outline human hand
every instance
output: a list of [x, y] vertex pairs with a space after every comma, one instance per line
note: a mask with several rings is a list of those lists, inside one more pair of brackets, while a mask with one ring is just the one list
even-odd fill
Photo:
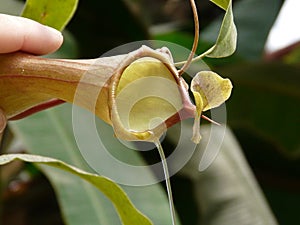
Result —
[[8, 53], [18, 51], [23, 51], [34, 54], [41, 55], [50, 53], [56, 51], [61, 45], [63, 41], [63, 37], [60, 32], [52, 28], [43, 25], [35, 21], [22, 17], [12, 16], [4, 14], [0, 14], [0, 53]]

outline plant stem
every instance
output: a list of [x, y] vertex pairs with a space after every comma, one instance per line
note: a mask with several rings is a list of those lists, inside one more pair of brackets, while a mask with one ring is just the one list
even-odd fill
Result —
[[[79, 60], [75, 60], [53, 59], [43, 58], [24, 53], [19, 52], [15, 53], [0, 54], [0, 106], [6, 114], [7, 119], [18, 119], [56, 104], [63, 101], [74, 102], [75, 92], [78, 95], [76, 99], [78, 105], [95, 112], [95, 103], [90, 100], [94, 93], [101, 96], [96, 100], [102, 101], [100, 103], [107, 101], [104, 94], [108, 91], [106, 83], [122, 58], [121, 56], [105, 57], [99, 59]], [[106, 118], [101, 118], [106, 121], [108, 116], [101, 111], [107, 111], [107, 105], [103, 104], [96, 111], [101, 107], [99, 114], [105, 114]], [[86, 90], [81, 96], [77, 93], [79, 83], [81, 88]], [[61, 101], [51, 101], [55, 98]]]
[[159, 140], [158, 139], [155, 143], [156, 146], [160, 155], [160, 156], [162, 163], [164, 173], [165, 177], [167, 191], [169, 202], [170, 211], [171, 213], [172, 225], [176, 225], [175, 210], [174, 203], [173, 199], [171, 186], [169, 172], [165, 155], [163, 149]]

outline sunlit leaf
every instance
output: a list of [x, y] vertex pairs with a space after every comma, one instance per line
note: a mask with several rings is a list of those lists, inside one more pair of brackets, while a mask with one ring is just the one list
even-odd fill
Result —
[[230, 5], [230, 0], [209, 0], [219, 6], [221, 8], [225, 10], [227, 10], [229, 3]]
[[78, 0], [63, 0], [65, 1], [57, 0], [27, 0], [25, 7], [22, 14], [23, 17], [26, 17], [39, 22], [46, 25], [56, 28], [58, 30], [63, 30], [66, 25], [72, 17], [77, 7]]
[[[262, 57], [264, 51], [265, 43], [267, 39], [268, 35], [273, 24], [279, 11], [282, 0], [244, 0], [242, 1], [235, 1], [233, 7], [234, 15], [234, 19], [238, 32], [238, 43], [235, 56], [237, 55], [246, 59], [256, 60]], [[219, 32], [219, 28], [223, 18], [218, 18], [202, 31], [202, 39], [211, 43], [214, 43], [217, 37]]]
[[118, 212], [124, 225], [148, 225], [152, 224], [149, 220], [138, 211], [132, 204], [123, 190], [115, 183], [109, 179], [101, 176], [83, 171], [77, 168], [67, 164], [61, 161], [52, 158], [35, 155], [25, 154], [9, 154], [5, 155], [0, 155], [0, 165], [4, 165], [13, 161], [17, 159], [27, 162], [42, 164], [54, 167], [68, 172], [74, 174], [87, 181], [95, 186], [101, 191], [112, 201]]
[[236, 48], [237, 40], [237, 32], [236, 27], [234, 23], [234, 21], [232, 9], [232, 4], [229, 0], [225, 15], [220, 29], [218, 37], [214, 46], [207, 51], [207, 52], [203, 54], [208, 57], [215, 58], [220, 58], [229, 56], [233, 54]]

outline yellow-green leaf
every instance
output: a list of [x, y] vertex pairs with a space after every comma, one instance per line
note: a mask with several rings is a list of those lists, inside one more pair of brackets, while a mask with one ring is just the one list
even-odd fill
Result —
[[[218, 37], [216, 41], [215, 45], [202, 55], [213, 58], [220, 58], [229, 56], [233, 54], [236, 49], [237, 39], [237, 32], [236, 27], [234, 23], [234, 21], [232, 9], [232, 1], [230, 0], [227, 5], [227, 7], [223, 10], [227, 10], [226, 11], [219, 33]], [[225, 3], [223, 3], [223, 6], [225, 6]]]
[[42, 164], [60, 169], [76, 175], [92, 184], [96, 187], [111, 200], [117, 210], [123, 225], [150, 225], [153, 223], [137, 210], [133, 205], [123, 190], [115, 183], [111, 180], [102, 176], [86, 172], [73, 166], [67, 164], [62, 161], [55, 159], [47, 157], [37, 155], [23, 154], [6, 154], [0, 156], [0, 166], [11, 162], [14, 160], [21, 160], [27, 162]]
[[230, 2], [230, 0], [209, 0], [212, 2], [217, 5], [221, 8], [225, 10], [227, 9]]
[[78, 0], [63, 0], [65, 1], [57, 0], [27, 0], [25, 7], [23, 11], [22, 16], [36, 21], [49, 26], [53, 27], [58, 30], [63, 30], [66, 25], [72, 17], [77, 7]]

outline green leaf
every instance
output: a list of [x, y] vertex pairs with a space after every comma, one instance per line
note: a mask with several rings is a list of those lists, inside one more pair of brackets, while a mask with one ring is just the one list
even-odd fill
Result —
[[72, 17], [77, 7], [78, 0], [63, 0], [65, 1], [57, 0], [27, 0], [25, 7], [22, 14], [23, 17], [26, 17], [39, 22], [46, 25], [56, 28], [58, 30], [63, 30]]
[[[244, 0], [242, 1], [236, 1], [233, 8], [234, 14], [234, 18], [238, 33], [237, 39], [238, 44], [235, 55], [239, 55], [246, 59], [255, 60], [262, 57], [264, 50], [265, 43], [267, 39], [270, 30], [275, 20], [280, 8], [282, 1], [280, 0]], [[222, 18], [218, 18], [213, 22], [204, 30], [202, 32], [202, 39], [211, 43], [214, 43], [219, 31], [218, 28], [221, 23]]]
[[237, 65], [224, 67], [218, 70], [219, 73], [227, 75], [235, 85], [233, 95], [227, 103], [229, 125], [236, 130], [241, 129], [245, 129], [253, 134], [269, 143], [281, 153], [290, 158], [299, 158], [300, 154], [299, 128], [300, 120], [299, 116], [300, 94], [299, 85], [300, 87], [299, 66], [286, 65], [277, 62], [275, 63], [245, 63]]
[[[230, 130], [223, 127], [212, 125], [202, 125], [202, 134], [203, 138], [196, 150], [193, 157], [181, 171], [181, 175], [189, 177], [194, 186], [194, 195], [198, 203], [198, 214], [201, 215], [200, 224], [221, 225], [259, 224], [274, 225], [277, 223], [255, 178], [241, 150], [239, 145]], [[191, 126], [187, 125], [183, 129], [191, 129]], [[214, 160], [210, 159], [211, 155]]]
[[227, 6], [225, 15], [220, 29], [218, 37], [214, 46], [204, 53], [205, 56], [213, 58], [220, 58], [229, 56], [233, 54], [236, 48], [237, 40], [237, 31], [234, 22], [232, 8], [232, 1], [229, 1]]
[[[75, 114], [73, 110], [73, 117], [79, 120], [78, 127], [73, 125], [73, 129], [77, 130], [80, 139], [77, 137], [77, 142], [80, 146], [82, 154], [84, 158], [94, 170], [100, 174], [105, 174], [106, 176], [118, 181], [126, 192], [136, 207], [149, 217], [154, 224], [171, 224], [171, 220], [167, 196], [161, 185], [158, 182], [151, 169], [151, 165], [146, 164], [138, 151], [130, 149], [140, 149], [141, 145], [146, 144], [137, 145], [133, 142], [120, 142], [115, 136], [114, 131], [110, 125], [97, 118], [96, 123], [97, 132], [99, 132], [101, 140], [104, 146], [99, 148], [95, 143], [95, 139], [91, 133], [91, 129], [93, 121], [94, 115], [86, 110], [76, 107]], [[85, 126], [81, 126], [81, 120]], [[156, 153], [156, 149], [151, 150]], [[109, 152], [109, 157], [106, 153]], [[153, 143], [152, 148], [155, 147]], [[132, 146], [130, 148], [125, 146]], [[120, 161], [122, 165], [120, 167]]]
[[[109, 179], [95, 174], [89, 173], [67, 164], [59, 160], [47, 157], [35, 155], [25, 154], [9, 154], [5, 155], [0, 155], [0, 166], [11, 162], [17, 159], [27, 162], [42, 164], [60, 169], [76, 175], [92, 184], [105, 194], [113, 203], [117, 210], [119, 214], [124, 225], [148, 225], [152, 224], [149, 220], [138, 211], [132, 204], [123, 190], [115, 183]], [[84, 221], [89, 222], [90, 221]]]
[[[9, 123], [12, 130], [24, 143], [28, 152], [32, 154], [45, 156], [58, 159], [64, 162], [75, 166], [85, 171], [94, 173], [94, 169], [99, 173], [104, 174], [98, 169], [101, 165], [105, 165], [108, 170], [115, 172], [112, 165], [107, 165], [107, 160], [103, 157], [103, 153], [107, 150], [98, 149], [94, 141], [90, 139], [89, 126], [86, 122], [80, 127], [78, 135], [89, 144], [83, 152], [93, 151], [89, 155], [91, 159], [81, 155], [84, 153], [79, 151], [74, 135], [72, 120], [72, 105], [68, 104], [64, 105], [42, 112], [36, 114], [21, 120]], [[110, 201], [91, 185], [87, 184], [80, 178], [64, 171], [46, 167], [40, 167], [49, 180], [54, 188], [64, 218], [67, 224], [78, 225], [86, 224], [87, 220], [91, 224], [108, 224], [119, 225], [120, 221]], [[152, 220], [154, 224], [169, 224], [171, 220], [169, 210], [167, 197], [164, 191], [159, 184], [146, 186], [137, 187], [125, 186], [123, 187], [135, 205]], [[101, 129], [101, 137], [111, 153], [120, 160], [127, 162], [134, 165], [146, 165], [137, 152], [128, 149], [117, 140], [111, 127], [102, 121], [96, 120], [97, 124]], [[142, 174], [144, 177], [133, 176], [131, 179], [137, 182], [147, 176], [153, 177], [152, 172], [148, 169], [147, 174]], [[84, 121], [86, 110], [78, 119]], [[118, 173], [115, 175], [125, 179], [123, 175]], [[86, 159], [89, 164], [87, 166]], [[77, 204], [83, 202], [85, 204]]]
[[225, 10], [227, 10], [229, 3], [230, 5], [230, 0], [209, 0], [212, 2], [217, 5], [221, 8]]
[[[69, 164], [88, 172], [93, 172], [82, 157], [76, 143], [72, 128], [72, 116], [71, 105], [65, 103], [65, 105], [33, 115], [33, 116], [11, 123], [10, 126], [17, 137], [23, 141], [29, 153], [58, 159]], [[67, 224], [78, 225], [86, 224], [87, 220], [90, 224], [120, 224], [120, 221], [110, 201], [94, 187], [88, 184], [79, 177], [72, 175], [61, 170], [54, 169], [49, 167], [41, 167], [42, 172], [46, 175], [55, 190], [62, 214]], [[80, 202], [84, 202], [84, 204], [77, 204]]]

